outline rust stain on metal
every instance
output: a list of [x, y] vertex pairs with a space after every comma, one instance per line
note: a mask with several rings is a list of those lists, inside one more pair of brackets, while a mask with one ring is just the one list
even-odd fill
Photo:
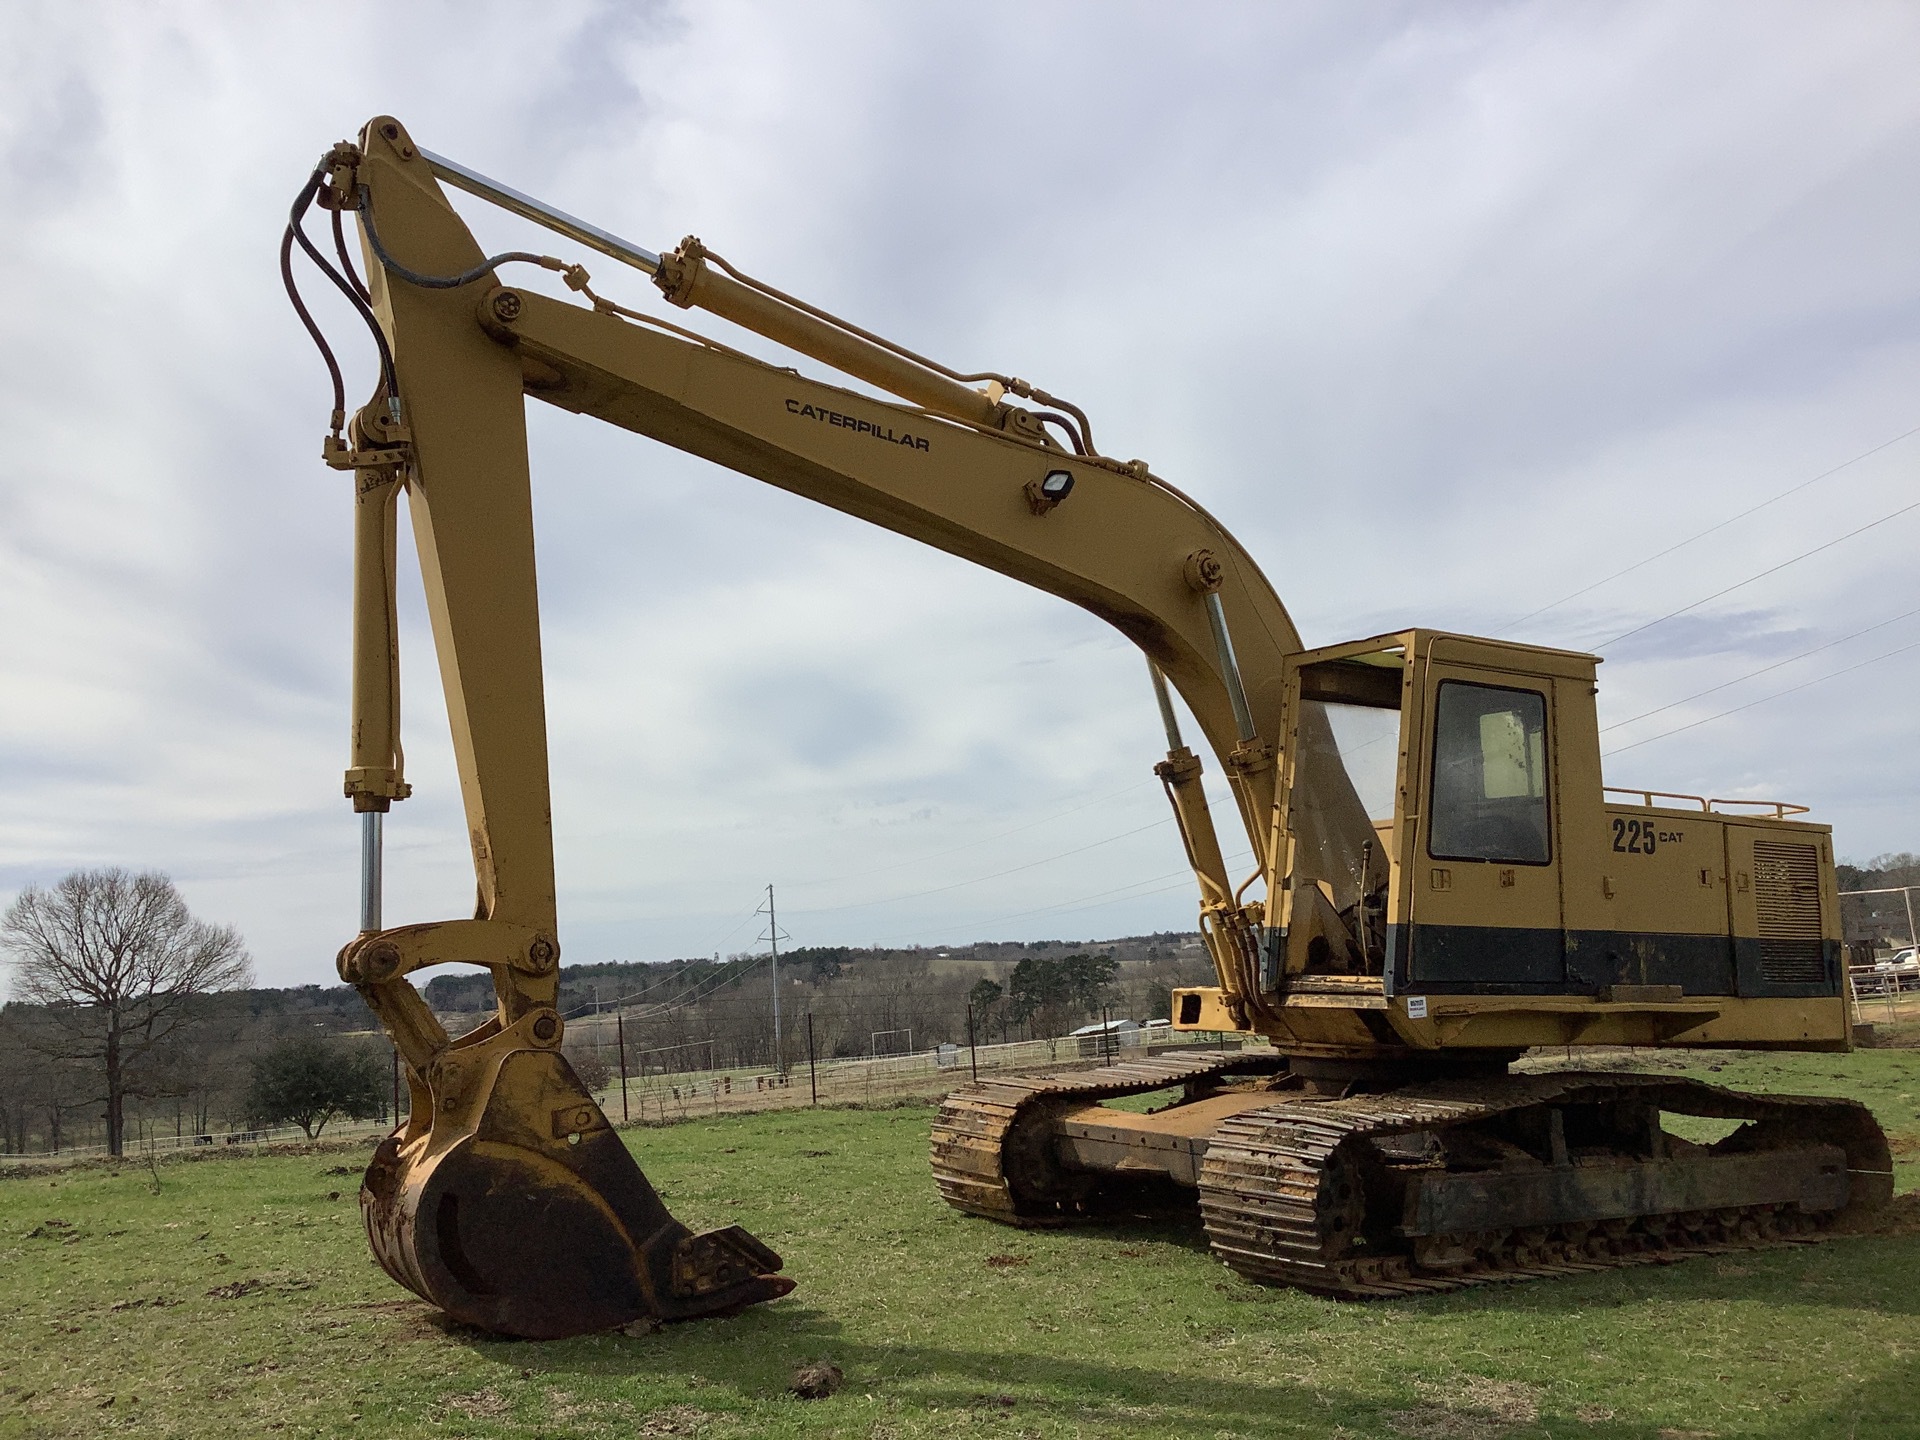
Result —
[[[1300, 1088], [1276, 1058], [1209, 1055], [1149, 1061], [1067, 1076], [983, 1082], [950, 1095], [934, 1127], [933, 1164], [942, 1194], [959, 1209], [1021, 1227], [1062, 1223], [1135, 1202], [1153, 1185], [1195, 1193], [1214, 1254], [1244, 1278], [1348, 1298], [1407, 1296], [1485, 1283], [1630, 1265], [1810, 1239], [1880, 1210], [1892, 1196], [1891, 1151], [1871, 1113], [1852, 1100], [1750, 1095], [1669, 1077], [1582, 1073], [1464, 1077], [1407, 1083], [1378, 1094], [1329, 1097]], [[1716, 1145], [1693, 1145], [1660, 1129], [1662, 1112], [1746, 1122]], [[1193, 1098], [1155, 1114], [1120, 1111], [1100, 1102], [1182, 1083]]]

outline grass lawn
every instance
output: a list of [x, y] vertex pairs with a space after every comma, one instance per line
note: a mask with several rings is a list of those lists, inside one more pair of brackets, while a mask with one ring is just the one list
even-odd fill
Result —
[[[790, 1111], [631, 1132], [644, 1167], [689, 1224], [744, 1223], [782, 1252], [800, 1287], [790, 1298], [731, 1320], [547, 1344], [509, 1343], [448, 1327], [374, 1268], [354, 1204], [363, 1151], [84, 1169], [0, 1182], [0, 1436], [549, 1436], [1166, 1436], [1593, 1437], [1597, 1440], [1920, 1437], [1920, 1235], [1894, 1233], [1393, 1303], [1341, 1304], [1242, 1283], [1209, 1257], [1197, 1224], [1137, 1223], [1119, 1230], [1022, 1233], [961, 1217], [937, 1200], [926, 1169], [927, 1107]], [[1722, 1084], [1866, 1098], [1895, 1136], [1904, 1191], [1920, 1180], [1920, 1050], [1879, 1050], [1837, 1056], [1685, 1058], [1690, 1069]], [[833, 1398], [803, 1402], [784, 1393], [794, 1367], [821, 1358], [843, 1367], [847, 1384]]]

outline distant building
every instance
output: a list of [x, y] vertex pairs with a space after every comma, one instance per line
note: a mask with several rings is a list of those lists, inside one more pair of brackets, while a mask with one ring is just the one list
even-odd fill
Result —
[[1067, 1038], [1076, 1042], [1080, 1058], [1097, 1058], [1121, 1049], [1138, 1045], [1143, 1040], [1142, 1027], [1135, 1020], [1123, 1018], [1084, 1026], [1070, 1032]]

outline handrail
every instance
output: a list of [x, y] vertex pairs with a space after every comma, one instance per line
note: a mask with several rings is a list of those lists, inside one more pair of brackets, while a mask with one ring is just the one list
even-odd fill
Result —
[[1742, 799], [1716, 799], [1708, 800], [1709, 809], [1721, 806], [1749, 806], [1772, 811], [1772, 818], [1783, 819], [1789, 815], [1809, 813], [1811, 807], [1786, 802]]
[[1640, 803], [1650, 808], [1655, 808], [1655, 797], [1673, 800], [1689, 801], [1698, 805], [1702, 811], [1710, 810], [1710, 802], [1703, 796], [1628, 787], [1603, 786], [1603, 793], [1614, 793], [1638, 796], [1642, 798]]
[[1711, 798], [1676, 792], [1668, 792], [1630, 787], [1603, 786], [1603, 793], [1627, 795], [1639, 797], [1639, 803], [1649, 808], [1664, 808], [1656, 806], [1656, 799], [1689, 802], [1707, 813], [1730, 813], [1724, 807], [1752, 807], [1758, 810], [1771, 812], [1771, 818], [1783, 819], [1790, 815], [1809, 813], [1811, 807], [1787, 802], [1751, 799]]

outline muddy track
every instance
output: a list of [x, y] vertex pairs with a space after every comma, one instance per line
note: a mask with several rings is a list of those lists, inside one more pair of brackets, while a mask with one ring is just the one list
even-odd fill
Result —
[[[1891, 1160], [1885, 1137], [1866, 1107], [1846, 1100], [1748, 1095], [1680, 1078], [1613, 1073], [1555, 1072], [1411, 1084], [1385, 1094], [1326, 1099], [1276, 1088], [1273, 1103], [1229, 1118], [1209, 1138], [1199, 1177], [1199, 1210], [1215, 1255], [1247, 1279], [1355, 1299], [1405, 1296], [1815, 1240], [1830, 1229], [1864, 1229], [1891, 1196]], [[1556, 1110], [1598, 1112], [1622, 1107], [1751, 1123], [1742, 1154], [1822, 1150], [1849, 1173], [1847, 1204], [1812, 1210], [1775, 1200], [1554, 1224], [1421, 1234], [1378, 1222], [1383, 1211], [1398, 1219], [1406, 1184], [1440, 1168], [1417, 1154], [1444, 1148], [1435, 1139]], [[966, 1212], [1025, 1228], [1084, 1221], [1101, 1209], [1102, 1177], [1064, 1173], [1052, 1154], [1051, 1116], [1066, 1108], [1178, 1085], [1194, 1088], [1279, 1076], [1285, 1062], [1273, 1054], [1165, 1056], [1082, 1073], [982, 1082], [950, 1094], [932, 1128], [935, 1179], [948, 1202]]]
[[[1245, 1278], [1354, 1299], [1414, 1295], [1480, 1284], [1576, 1273], [1815, 1239], [1844, 1219], [1873, 1212], [1891, 1195], [1890, 1157], [1877, 1123], [1857, 1101], [1751, 1095], [1681, 1079], [1613, 1074], [1555, 1073], [1409, 1087], [1383, 1095], [1319, 1101], [1293, 1100], [1233, 1117], [1212, 1136], [1201, 1173], [1200, 1209], [1214, 1253]], [[1810, 1212], [1775, 1202], [1560, 1224], [1434, 1235], [1400, 1245], [1369, 1244], [1354, 1217], [1363, 1208], [1354, 1192], [1367, 1184], [1355, 1152], [1380, 1140], [1434, 1133], [1541, 1106], [1602, 1106], [1624, 1102], [1664, 1111], [1770, 1125], [1772, 1145], [1832, 1144], [1845, 1152], [1855, 1199], [1844, 1208]]]
[[1152, 1057], [1087, 1071], [980, 1081], [949, 1093], [932, 1125], [931, 1156], [935, 1180], [945, 1200], [962, 1211], [1009, 1224], [1025, 1226], [1056, 1224], [1082, 1217], [1068, 1202], [1038, 1198], [1032, 1193], [1052, 1166], [1045, 1154], [1045, 1110], [1058, 1103], [1085, 1104], [1215, 1079], [1278, 1074], [1285, 1061], [1271, 1052], [1200, 1051]]

